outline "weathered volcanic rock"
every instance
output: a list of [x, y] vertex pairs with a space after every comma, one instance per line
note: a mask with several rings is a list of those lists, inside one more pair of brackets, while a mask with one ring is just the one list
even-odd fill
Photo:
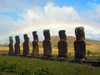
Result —
[[39, 51], [38, 40], [38, 36], [36, 31], [34, 31], [33, 34], [34, 41], [32, 43], [33, 48], [32, 52], [32, 56], [36, 57], [37, 56], [39, 55]]
[[43, 42], [43, 46], [44, 52], [43, 56], [46, 57], [51, 57], [52, 53], [51, 41], [49, 40], [51, 40], [49, 30], [44, 30], [44, 32], [43, 33], [45, 38]]
[[13, 39], [10, 35], [9, 39], [10, 43], [9, 44], [9, 51], [8, 55], [13, 55]]
[[19, 55], [20, 53], [20, 40], [19, 36], [16, 36], [15, 39], [16, 40], [15, 47], [15, 55]]
[[23, 49], [23, 56], [27, 56], [29, 53], [29, 39], [27, 35], [28, 34], [24, 34], [24, 38]]
[[59, 33], [60, 41], [58, 43], [58, 51], [59, 49], [58, 57], [67, 57], [67, 46], [66, 37], [65, 30], [60, 30]]
[[74, 43], [75, 57], [75, 59], [79, 59], [79, 60], [87, 58], [86, 57], [86, 50], [85, 37], [84, 28], [82, 27], [78, 27], [75, 29], [76, 41]]

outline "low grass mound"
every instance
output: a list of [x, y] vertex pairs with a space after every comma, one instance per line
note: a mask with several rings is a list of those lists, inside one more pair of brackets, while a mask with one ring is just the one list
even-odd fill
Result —
[[43, 60], [39, 59], [27, 58], [22, 57], [6, 56], [0, 56], [0, 75], [100, 75], [100, 67], [94, 67], [86, 64], [82, 64], [70, 63], [66, 62], [52, 61]]

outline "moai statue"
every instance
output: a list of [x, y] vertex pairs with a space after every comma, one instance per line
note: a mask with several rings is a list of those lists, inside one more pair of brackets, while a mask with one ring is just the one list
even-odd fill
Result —
[[85, 37], [84, 28], [82, 27], [78, 27], [75, 29], [76, 41], [74, 43], [75, 57], [76, 61], [77, 60], [85, 59], [86, 57], [86, 48]]
[[51, 43], [50, 39], [51, 41], [49, 30], [44, 30], [43, 35], [44, 33], [44, 38], [45, 38], [43, 42], [44, 53], [43, 56], [46, 57], [51, 57], [52, 51]]
[[9, 51], [8, 55], [13, 55], [13, 39], [10, 35], [9, 39], [10, 43], [9, 44]]
[[20, 53], [20, 40], [19, 36], [15, 36], [16, 43], [15, 44], [15, 55], [19, 55]]
[[32, 56], [34, 56], [35, 57], [39, 55], [39, 51], [38, 40], [38, 36], [36, 31], [35, 31], [33, 32], [32, 32], [34, 39], [34, 41], [32, 43], [33, 48], [32, 52]]
[[27, 35], [28, 34], [24, 34], [24, 38], [23, 49], [23, 56], [27, 56], [29, 53], [29, 39]]
[[63, 57], [67, 58], [67, 46], [66, 37], [65, 30], [60, 30], [59, 33], [60, 41], [58, 43], [58, 48], [59, 50], [58, 57]]

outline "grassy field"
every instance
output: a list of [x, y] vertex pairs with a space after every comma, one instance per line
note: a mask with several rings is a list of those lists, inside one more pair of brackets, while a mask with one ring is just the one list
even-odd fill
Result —
[[19, 57], [5, 56], [0, 56], [0, 74], [3, 75], [100, 75], [100, 67], [93, 67], [89, 65], [85, 64], [81, 64], [71, 63], [65, 62], [53, 61], [49, 61], [37, 59], [32, 59]]
[[[68, 61], [64, 62], [54, 61], [50, 61], [39, 59], [22, 57], [10, 56], [4, 56], [0, 55], [0, 75], [100, 75], [100, 67], [94, 67], [90, 65], [86, 64], [81, 64], [71, 63], [66, 62]], [[89, 56], [87, 56], [88, 61], [100, 61], [100, 41], [86, 39], [86, 46], [87, 46], [86, 50], [91, 52], [91, 55]], [[68, 47], [68, 54], [70, 53], [72, 55], [68, 55], [68, 58], [67, 60], [73, 60], [74, 58], [74, 49], [73, 44], [75, 40], [75, 37], [69, 36], [67, 37]], [[59, 40], [59, 37], [55, 36], [52, 36], [51, 40], [52, 46], [52, 48], [53, 52], [52, 50], [53, 57], [51, 58], [56, 58], [56, 57], [58, 53], [58, 51], [57, 44]], [[0, 54], [8, 54], [9, 47], [8, 49], [7, 45], [6, 47], [0, 47]], [[42, 42], [39, 42], [39, 46], [40, 58], [43, 54]], [[31, 42], [29, 43], [30, 47], [30, 54], [32, 51], [32, 44]], [[22, 54], [23, 46], [22, 48], [22, 43], [20, 44], [21, 48], [21, 52]]]

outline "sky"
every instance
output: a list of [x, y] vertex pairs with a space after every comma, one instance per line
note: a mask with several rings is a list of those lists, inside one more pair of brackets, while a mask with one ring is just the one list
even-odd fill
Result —
[[43, 30], [49, 29], [51, 35], [58, 35], [58, 31], [61, 30], [66, 30], [66, 35], [69, 36], [75, 36], [75, 28], [81, 26], [83, 26], [85, 31], [86, 38], [90, 39], [99, 40], [100, 40], [100, 0], [0, 0], [0, 41], [5, 41], [9, 40], [9, 36], [13, 36], [13, 38], [17, 35], [19, 35], [22, 41], [23, 39], [23, 34], [28, 34], [29, 37], [31, 41], [33, 40], [32, 33], [32, 31], [37, 31], [37, 33], [39, 37], [40, 40], [42, 40], [44, 39], [43, 34]]

